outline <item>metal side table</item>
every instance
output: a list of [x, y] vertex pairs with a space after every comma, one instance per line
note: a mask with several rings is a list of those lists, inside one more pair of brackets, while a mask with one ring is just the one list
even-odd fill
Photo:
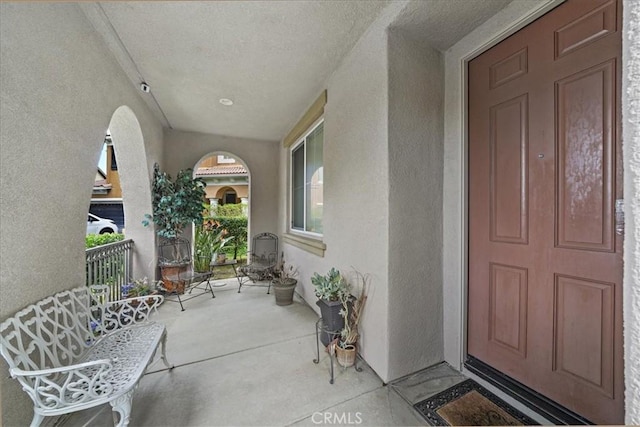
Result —
[[[329, 350], [330, 368], [330, 384], [334, 384], [334, 361], [337, 357], [334, 348], [332, 348], [333, 344], [331, 344], [334, 340], [340, 336], [340, 331], [331, 331], [326, 329], [322, 318], [319, 318], [315, 325], [316, 337], [317, 356], [312, 362], [319, 365], [320, 357], [320, 338], [322, 333], [327, 334], [330, 338]], [[355, 357], [354, 367], [357, 372], [362, 372], [362, 368], [358, 366], [358, 357], [357, 353]]]
[[[226, 259], [226, 260], [222, 262], [212, 261], [210, 264], [211, 271], [214, 272], [216, 268], [231, 265], [233, 269], [235, 277], [239, 284], [240, 284], [240, 279], [238, 275], [237, 268], [238, 261], [235, 259]], [[218, 286], [222, 286], [226, 285], [226, 283], [224, 285], [220, 285]]]

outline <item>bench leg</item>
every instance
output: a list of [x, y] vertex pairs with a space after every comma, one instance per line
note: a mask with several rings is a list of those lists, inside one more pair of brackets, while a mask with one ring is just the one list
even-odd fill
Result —
[[[111, 402], [110, 403], [113, 409], [113, 417], [114, 425], [118, 427], [124, 427], [128, 425], [130, 420], [130, 416], [132, 403], [133, 394], [134, 390], [132, 390]], [[117, 415], [119, 413], [119, 420], [118, 422]]]
[[175, 365], [171, 365], [168, 361], [167, 357], [166, 356], [166, 346], [167, 334], [166, 329], [165, 331], [162, 338], [161, 345], [162, 346], [161, 351], [161, 357], [163, 361], [163, 362], [169, 369], [173, 369]]
[[44, 416], [40, 414], [34, 412], [34, 415], [30, 425], [30, 427], [38, 427], [42, 422], [44, 418]]

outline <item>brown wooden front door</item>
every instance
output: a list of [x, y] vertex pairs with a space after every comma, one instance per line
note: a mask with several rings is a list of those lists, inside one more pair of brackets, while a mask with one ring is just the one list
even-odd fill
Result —
[[620, 132], [621, 3], [614, 0], [569, 0], [469, 63], [469, 266], [468, 353], [476, 358], [595, 423], [623, 424], [622, 269], [622, 236], [616, 232], [615, 201], [622, 198], [622, 170]]

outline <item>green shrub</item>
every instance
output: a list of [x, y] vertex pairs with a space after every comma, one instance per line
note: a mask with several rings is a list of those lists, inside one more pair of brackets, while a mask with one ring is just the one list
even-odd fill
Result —
[[247, 237], [247, 233], [248, 221], [247, 217], [228, 217], [218, 216], [210, 218], [220, 224], [220, 227], [227, 230], [230, 236], [235, 236], [235, 238], [227, 244], [230, 253], [232, 248], [233, 259], [237, 259], [239, 254], [240, 255], [244, 254], [246, 257]]
[[220, 205], [215, 208], [215, 217], [244, 217], [243, 208], [244, 205], [240, 204], [231, 204], [229, 203], [224, 205]]
[[91, 234], [86, 236], [85, 240], [87, 249], [90, 248], [124, 240], [124, 234], [118, 233], [106, 233], [104, 234]]

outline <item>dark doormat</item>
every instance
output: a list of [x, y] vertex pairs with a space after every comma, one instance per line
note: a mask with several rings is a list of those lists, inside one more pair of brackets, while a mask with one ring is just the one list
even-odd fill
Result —
[[471, 379], [468, 379], [427, 399], [415, 404], [414, 408], [432, 425], [445, 426], [495, 426], [518, 425], [539, 425], [534, 420], [509, 405]]

